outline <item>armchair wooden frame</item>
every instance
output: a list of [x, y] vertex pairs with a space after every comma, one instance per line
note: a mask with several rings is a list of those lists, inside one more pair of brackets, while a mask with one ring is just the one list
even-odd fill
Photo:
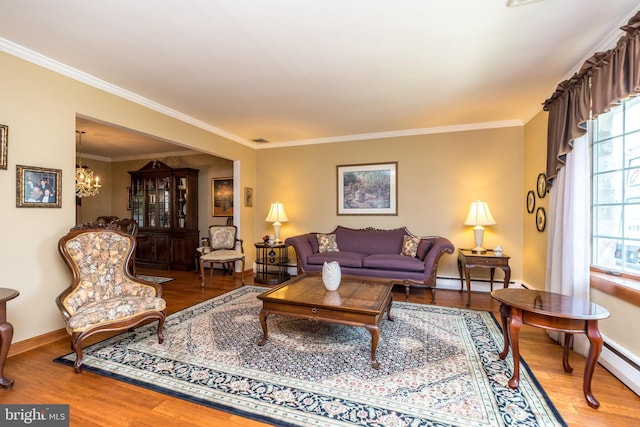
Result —
[[[164, 342], [163, 329], [166, 316], [166, 303], [162, 298], [162, 285], [139, 279], [132, 275], [128, 267], [135, 247], [135, 238], [131, 235], [116, 229], [100, 227], [101, 228], [89, 228], [73, 229], [59, 240], [58, 248], [62, 257], [72, 273], [71, 284], [55, 300], [65, 320], [67, 330], [71, 336], [71, 348], [76, 354], [74, 369], [77, 374], [81, 372], [83, 359], [82, 342], [97, 333], [130, 330], [142, 324], [158, 320], [157, 336], [159, 344]], [[92, 279], [86, 273], [87, 269], [78, 264], [81, 258], [83, 263], [88, 257], [83, 253], [78, 256], [78, 245], [82, 244], [81, 236], [87, 233], [96, 233], [94, 238], [110, 238], [116, 240], [123, 249], [112, 265], [114, 270], [113, 275], [122, 279], [119, 287], [123, 290], [114, 291], [119, 297], [112, 297], [110, 301], [125, 299], [132, 312], [115, 319], [101, 318], [93, 324], [89, 323], [76, 327], [70, 326], [70, 320], [82, 310], [83, 306], [91, 305], [93, 310], [102, 303], [109, 303], [104, 287], [100, 288], [96, 295], [103, 293], [102, 299], [92, 298], [85, 288], [93, 286]], [[79, 304], [76, 302], [84, 298], [88, 300]], [[104, 278], [104, 274], [98, 272], [97, 277]], [[110, 236], [102, 235], [107, 232]]]

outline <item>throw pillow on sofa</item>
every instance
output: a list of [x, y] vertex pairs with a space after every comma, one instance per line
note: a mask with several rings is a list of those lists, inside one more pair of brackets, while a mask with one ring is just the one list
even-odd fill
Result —
[[403, 241], [401, 255], [409, 256], [410, 257], [415, 257], [421, 240], [419, 237], [414, 236], [404, 235], [403, 237]]
[[335, 234], [317, 234], [317, 239], [320, 253], [327, 252], [339, 252], [339, 248], [338, 248]]

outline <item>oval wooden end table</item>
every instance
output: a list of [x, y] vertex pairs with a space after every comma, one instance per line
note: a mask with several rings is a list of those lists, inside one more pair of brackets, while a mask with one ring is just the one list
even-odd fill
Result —
[[7, 389], [11, 388], [13, 386], [14, 380], [5, 378], [3, 373], [5, 361], [8, 353], [13, 335], [13, 327], [6, 319], [6, 302], [19, 296], [19, 292], [17, 290], [6, 288], [0, 288], [0, 386]]
[[598, 328], [598, 320], [607, 318], [611, 315], [608, 310], [592, 302], [574, 297], [555, 293], [526, 289], [499, 289], [491, 293], [492, 297], [500, 302], [500, 311], [503, 328], [504, 348], [499, 357], [503, 360], [507, 355], [511, 344], [514, 368], [513, 375], [507, 385], [514, 390], [519, 384], [519, 362], [520, 358], [518, 340], [519, 329], [524, 324], [565, 333], [565, 337], [563, 349], [563, 367], [565, 372], [569, 373], [573, 370], [569, 364], [568, 353], [573, 333], [585, 333], [590, 343], [589, 353], [585, 365], [583, 384], [583, 392], [589, 406], [593, 408], [598, 408], [600, 404], [591, 391], [591, 382], [595, 367], [603, 346], [603, 340]]

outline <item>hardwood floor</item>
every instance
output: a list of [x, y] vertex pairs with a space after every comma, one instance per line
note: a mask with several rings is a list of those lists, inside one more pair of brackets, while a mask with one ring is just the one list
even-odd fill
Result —
[[[70, 426], [262, 426], [266, 424], [188, 402], [156, 392], [88, 372], [75, 374], [71, 367], [52, 362], [54, 358], [70, 352], [69, 338], [9, 357], [5, 366], [5, 376], [16, 380], [11, 390], [0, 390], [0, 403], [70, 404]], [[588, 407], [582, 393], [582, 378], [585, 358], [573, 352], [569, 358], [575, 372], [566, 375], [562, 368], [562, 348], [547, 337], [544, 331], [524, 325], [520, 334], [520, 352], [569, 426], [635, 426], [640, 418], [640, 398], [598, 364], [591, 387], [601, 406], [597, 411]], [[199, 278], [192, 272], [142, 270], [138, 273], [170, 277], [176, 279], [164, 285], [164, 296], [168, 304], [168, 314], [241, 286], [240, 280], [216, 271], [212, 285], [207, 274], [207, 287], [201, 290]], [[466, 293], [441, 290], [436, 293], [437, 304], [464, 308], [466, 301]], [[493, 310], [498, 319], [498, 304], [487, 294], [473, 293], [472, 309]], [[409, 301], [423, 303], [430, 302], [430, 295], [426, 290], [414, 289]], [[394, 299], [404, 301], [404, 290], [399, 286], [394, 292]], [[247, 277], [247, 284], [253, 281]]]

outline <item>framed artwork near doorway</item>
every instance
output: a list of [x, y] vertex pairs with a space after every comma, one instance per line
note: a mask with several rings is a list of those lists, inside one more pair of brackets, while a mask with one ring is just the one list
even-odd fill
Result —
[[233, 178], [212, 178], [212, 216], [216, 217], [220, 216], [227, 217], [232, 217], [234, 212], [233, 197]]
[[247, 207], [253, 207], [253, 188], [248, 187], [244, 187], [244, 206]]

